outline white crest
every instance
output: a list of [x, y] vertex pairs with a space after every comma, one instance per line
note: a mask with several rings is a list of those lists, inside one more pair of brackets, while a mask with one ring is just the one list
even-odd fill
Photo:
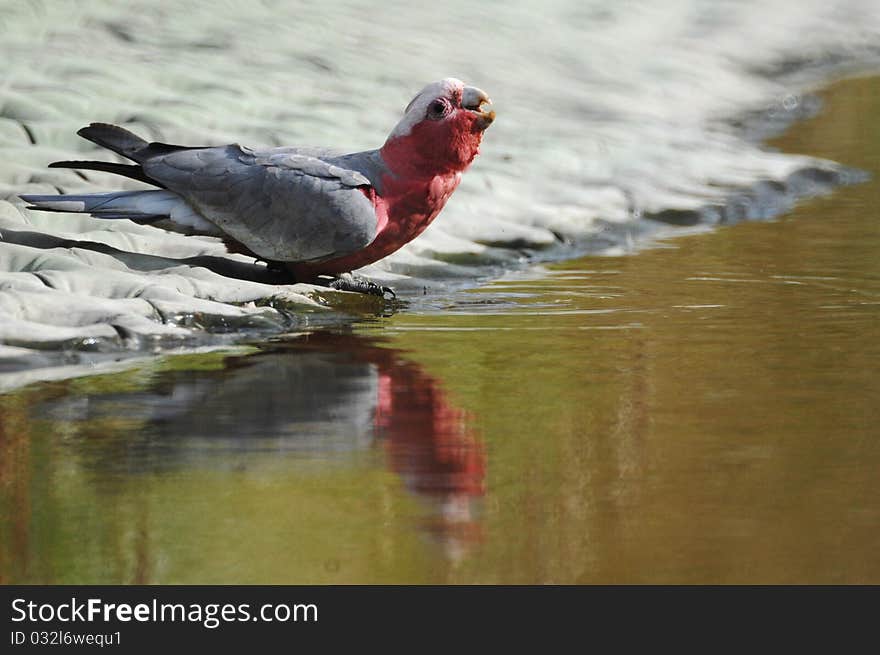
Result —
[[455, 78], [447, 78], [428, 84], [417, 94], [405, 109], [405, 114], [392, 131], [389, 138], [405, 136], [410, 133], [413, 126], [424, 119], [429, 105], [432, 101], [439, 97], [451, 98], [455, 90], [461, 91], [464, 87], [464, 83], [460, 80]]

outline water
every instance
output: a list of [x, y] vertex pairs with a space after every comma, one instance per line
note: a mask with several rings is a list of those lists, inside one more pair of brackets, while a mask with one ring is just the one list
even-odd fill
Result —
[[293, 334], [230, 351], [153, 359], [124, 372], [38, 384], [0, 396], [0, 528], [0, 581], [11, 582], [284, 583], [622, 583], [876, 583], [880, 578], [880, 431], [880, 344], [880, 222], [880, 126], [880, 77], [840, 81], [825, 94], [823, 111], [770, 143], [773, 147], [837, 161], [872, 173], [871, 181], [802, 204], [776, 221], [743, 223], [660, 243], [633, 256], [596, 256], [520, 271], [478, 289], [410, 297], [404, 311], [359, 322], [350, 329]]

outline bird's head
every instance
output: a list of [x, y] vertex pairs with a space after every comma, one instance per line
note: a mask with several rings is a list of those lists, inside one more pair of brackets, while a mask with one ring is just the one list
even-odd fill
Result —
[[495, 111], [484, 111], [483, 106], [491, 102], [487, 94], [479, 88], [468, 86], [456, 78], [447, 78], [428, 85], [414, 97], [407, 107], [404, 115], [389, 136], [382, 150], [383, 158], [396, 174], [424, 176], [460, 172], [467, 168], [479, 151], [483, 131], [495, 120]]

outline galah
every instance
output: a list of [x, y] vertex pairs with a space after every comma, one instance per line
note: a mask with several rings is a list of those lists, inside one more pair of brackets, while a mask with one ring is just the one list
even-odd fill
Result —
[[320, 276], [336, 276], [335, 287], [382, 294], [382, 287], [351, 276], [349, 272], [384, 258], [418, 236], [440, 212], [478, 152], [484, 130], [494, 121], [495, 112], [483, 108], [491, 101], [485, 92], [451, 77], [427, 85], [413, 99], [381, 148], [347, 154], [315, 147], [285, 147], [254, 149], [234, 144], [216, 147], [191, 147], [149, 142], [118, 126], [94, 122], [77, 134], [137, 163], [127, 164], [96, 161], [60, 161], [49, 166], [111, 172], [154, 185], [158, 189], [72, 195], [21, 195], [31, 209], [86, 213], [98, 218], [127, 219], [190, 235], [207, 235], [222, 238], [230, 251], [248, 254], [266, 262], [273, 271], [288, 271], [296, 281], [314, 281]]

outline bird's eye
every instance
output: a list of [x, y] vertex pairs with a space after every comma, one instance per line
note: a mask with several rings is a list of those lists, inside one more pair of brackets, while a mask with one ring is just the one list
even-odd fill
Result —
[[448, 103], [442, 99], [436, 99], [429, 104], [427, 115], [428, 118], [434, 120], [438, 120], [444, 117], [448, 112]]

